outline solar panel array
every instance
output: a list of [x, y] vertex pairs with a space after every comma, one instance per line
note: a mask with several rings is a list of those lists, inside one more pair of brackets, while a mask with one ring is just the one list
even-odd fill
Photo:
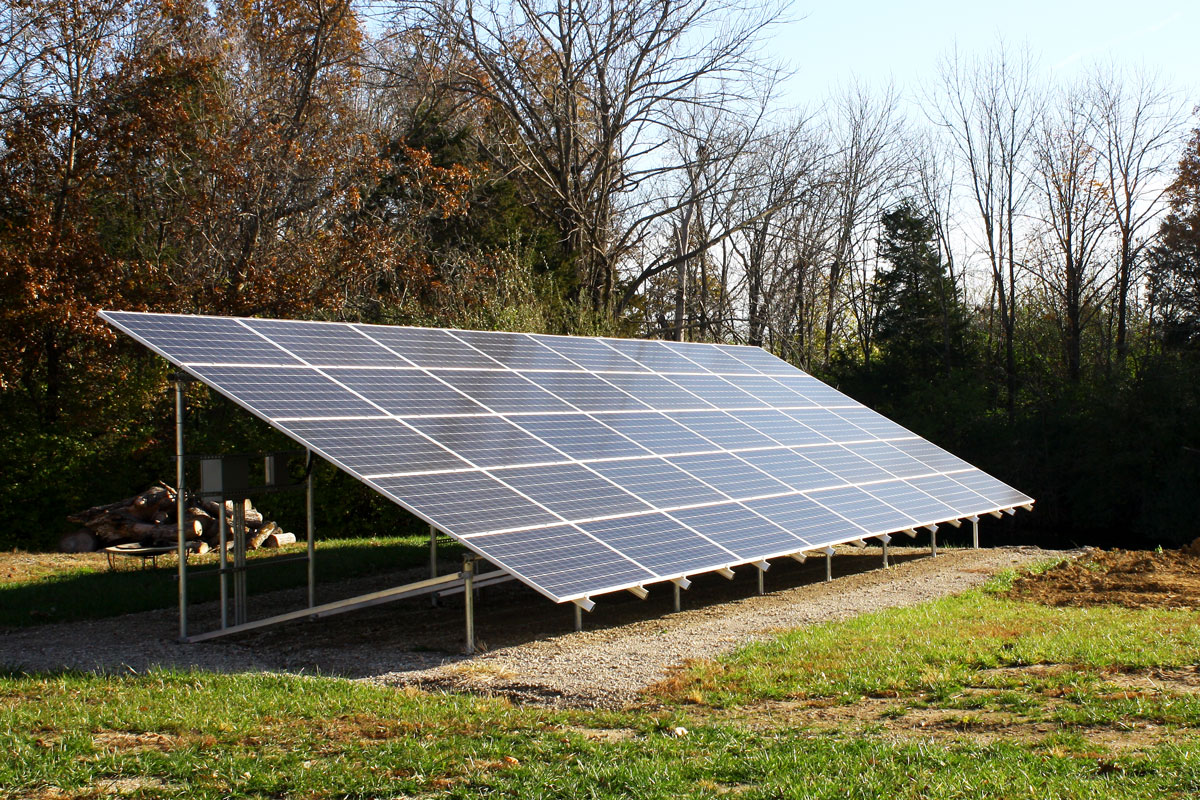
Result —
[[1029, 504], [1032, 499], [759, 348], [726, 345], [102, 311], [111, 323], [291, 437], [552, 599], [560, 602]]

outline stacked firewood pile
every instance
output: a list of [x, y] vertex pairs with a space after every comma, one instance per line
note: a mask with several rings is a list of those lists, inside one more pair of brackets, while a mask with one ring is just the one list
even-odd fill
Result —
[[[83, 525], [80, 530], [64, 535], [60, 541], [60, 549], [64, 552], [86, 552], [117, 544], [133, 542], [149, 546], [175, 545], [178, 537], [176, 490], [160, 483], [137, 495], [105, 505], [93, 507], [68, 516], [68, 521]], [[226, 501], [223, 511], [218, 501], [189, 496], [186, 501], [184, 531], [194, 550], [202, 553], [217, 546], [219, 537], [219, 516], [224, 513], [231, 548], [234, 501]], [[264, 520], [263, 514], [253, 507], [249, 500], [244, 500], [248, 549], [279, 547], [296, 541], [294, 534], [285, 532], [274, 522]]]

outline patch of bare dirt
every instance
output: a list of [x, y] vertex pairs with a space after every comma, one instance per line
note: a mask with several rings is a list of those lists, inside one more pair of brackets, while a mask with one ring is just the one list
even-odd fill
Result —
[[1183, 550], [1159, 552], [1090, 549], [1077, 559], [1067, 560], [1039, 574], [1017, 577], [1009, 593], [1010, 597], [1055, 606], [1091, 606], [1112, 604], [1132, 608], [1200, 609], [1200, 538]]
[[775, 730], [783, 728], [807, 728], [817, 735], [838, 732], [852, 734], [870, 733], [894, 741], [934, 740], [947, 741], [969, 739], [973, 744], [986, 745], [1002, 741], [1037, 743], [1056, 733], [1069, 731], [1082, 737], [1098, 754], [1107, 752], [1130, 753], [1148, 752], [1158, 744], [1179, 739], [1179, 731], [1149, 722], [1139, 721], [1113, 726], [1067, 726], [1055, 721], [1032, 719], [1018, 713], [1003, 711], [911, 707], [900, 699], [866, 697], [850, 703], [837, 703], [826, 700], [770, 701], [728, 709], [696, 709], [693, 714], [702, 719], [736, 724], [758, 730]]

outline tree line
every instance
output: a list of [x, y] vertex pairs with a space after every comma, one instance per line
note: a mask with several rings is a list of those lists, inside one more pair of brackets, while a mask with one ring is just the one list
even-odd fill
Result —
[[[0, 543], [46, 544], [70, 509], [134, 491], [164, 473], [170, 435], [165, 366], [98, 323], [98, 308], [314, 318], [730, 342], [763, 346], [1040, 498], [1040, 511], [1011, 534], [1057, 541], [1148, 543], [1196, 535], [1187, 506], [1200, 484], [1200, 138], [1187, 96], [1149, 73], [1100, 63], [1068, 81], [1047, 75], [1026, 51], [942, 56], [937, 78], [908, 99], [891, 88], [850, 84], [809, 110], [786, 106], [781, 90], [787, 70], [763, 56], [763, 40], [785, 21], [780, 3], [718, 0], [414, 0], [400, 4], [318, 0], [15, 0], [0, 9], [0, 409], [4, 413], [1, 505], [16, 524]], [[198, 390], [192, 402], [200, 445], [260, 444], [271, 435]], [[361, 527], [403, 524], [394, 510], [329, 474], [328, 514], [353, 506]]]

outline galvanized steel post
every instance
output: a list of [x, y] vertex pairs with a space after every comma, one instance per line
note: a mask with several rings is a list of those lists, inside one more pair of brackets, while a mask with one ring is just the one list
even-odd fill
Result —
[[184, 419], [184, 382], [180, 376], [176, 376], [175, 385], [176, 415], [176, 458], [177, 526], [179, 615], [180, 641], [186, 641], [188, 628], [187, 615], [188, 594], [187, 587], [187, 544], [184, 531], [186, 510], [185, 493]]
[[315, 606], [315, 536], [314, 495], [312, 465], [312, 454], [311, 450], [306, 450], [307, 455], [306, 466], [306, 520], [307, 554], [308, 605], [309, 609]]
[[465, 651], [467, 655], [472, 655], [475, 651], [474, 608], [474, 574], [475, 570], [474, 557], [469, 555], [464, 558], [463, 567], [465, 614], [466, 630], [466, 644]]

